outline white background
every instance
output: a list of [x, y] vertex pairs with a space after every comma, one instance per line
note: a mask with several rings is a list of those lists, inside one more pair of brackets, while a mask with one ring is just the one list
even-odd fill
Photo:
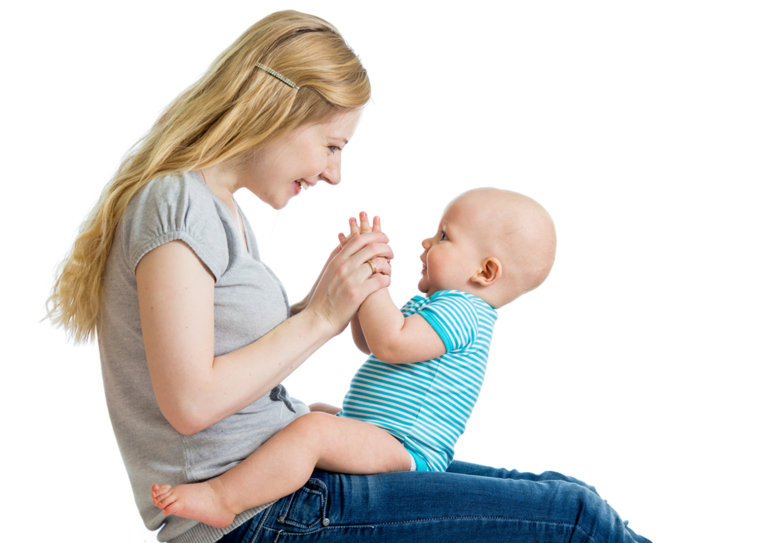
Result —
[[[374, 2], [231, 2], [134, 0], [116, 7], [110, 2], [29, 2], [0, 16], [2, 229], [5, 375], [2, 379], [3, 465], [3, 540], [109, 542], [153, 541], [139, 519], [107, 416], [95, 346], [72, 346], [61, 332], [40, 321], [56, 266], [70, 246], [79, 225], [128, 148], [148, 129], [161, 110], [248, 26], [271, 11], [291, 7], [318, 14], [338, 26], [373, 78], [373, 98], [344, 156], [343, 182], [336, 189], [321, 184], [276, 213], [244, 193], [239, 200], [257, 231], [261, 252], [295, 300], [305, 293], [350, 215], [362, 210], [381, 215], [395, 251], [393, 297], [400, 304], [416, 292], [421, 238], [431, 235], [444, 205], [462, 190], [483, 185], [505, 186], [537, 198], [554, 216], [560, 239], [556, 266], [544, 286], [500, 310], [486, 385], [456, 455], [461, 459], [529, 471], [558, 470], [592, 483], [636, 530], [656, 541], [757, 541], [758, 435], [758, 277], [760, 100], [758, 8], [750, 1], [528, 2]], [[344, 333], [316, 355], [286, 383], [296, 397], [339, 403], [361, 357]]]

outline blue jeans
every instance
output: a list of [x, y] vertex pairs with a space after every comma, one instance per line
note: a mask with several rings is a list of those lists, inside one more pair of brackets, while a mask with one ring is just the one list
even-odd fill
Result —
[[506, 542], [576, 543], [587, 542], [652, 543], [629, 529], [610, 506], [600, 498], [593, 488], [577, 480], [552, 472], [534, 475], [454, 461], [447, 472], [404, 472], [365, 476], [337, 474], [317, 470], [303, 488], [279, 501], [223, 538], [222, 543], [327, 542], [447, 543]]

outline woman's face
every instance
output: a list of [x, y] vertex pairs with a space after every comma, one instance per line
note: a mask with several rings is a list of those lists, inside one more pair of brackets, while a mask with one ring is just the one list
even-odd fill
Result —
[[361, 110], [357, 109], [335, 115], [319, 123], [303, 125], [285, 134], [258, 150], [243, 167], [243, 185], [275, 209], [282, 209], [292, 197], [299, 194], [302, 189], [313, 186], [320, 181], [325, 181], [333, 185], [339, 183], [341, 178], [341, 152], [353, 134], [359, 119]]

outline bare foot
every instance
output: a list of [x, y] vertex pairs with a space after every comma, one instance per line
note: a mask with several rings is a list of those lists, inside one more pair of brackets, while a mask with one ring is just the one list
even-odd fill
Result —
[[209, 481], [198, 483], [173, 486], [153, 484], [152, 491], [153, 504], [162, 509], [164, 515], [173, 515], [196, 520], [218, 528], [224, 528], [233, 522], [235, 514], [224, 502], [222, 496]]

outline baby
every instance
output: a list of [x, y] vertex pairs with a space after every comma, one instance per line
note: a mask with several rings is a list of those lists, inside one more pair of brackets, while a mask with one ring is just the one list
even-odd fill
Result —
[[[421, 291], [426, 296], [415, 296], [399, 311], [384, 288], [365, 299], [351, 325], [356, 346], [371, 355], [353, 379], [341, 411], [312, 406], [312, 412], [293, 421], [235, 467], [217, 477], [204, 482], [173, 486], [153, 485], [153, 502], [166, 513], [191, 518], [220, 528], [231, 524], [236, 514], [290, 494], [307, 482], [314, 468], [343, 473], [366, 474], [411, 470], [446, 470], [453, 457], [453, 449], [471, 413], [483, 380], [496, 309], [543, 283], [553, 265], [556, 243], [554, 225], [548, 213], [535, 201], [518, 193], [492, 188], [482, 188], [466, 192], [447, 205], [435, 236], [423, 240]], [[352, 218], [350, 235], [381, 230], [377, 217], [370, 228], [366, 214], [361, 214], [359, 224]], [[375, 263], [369, 262], [370, 273], [377, 273]]]

